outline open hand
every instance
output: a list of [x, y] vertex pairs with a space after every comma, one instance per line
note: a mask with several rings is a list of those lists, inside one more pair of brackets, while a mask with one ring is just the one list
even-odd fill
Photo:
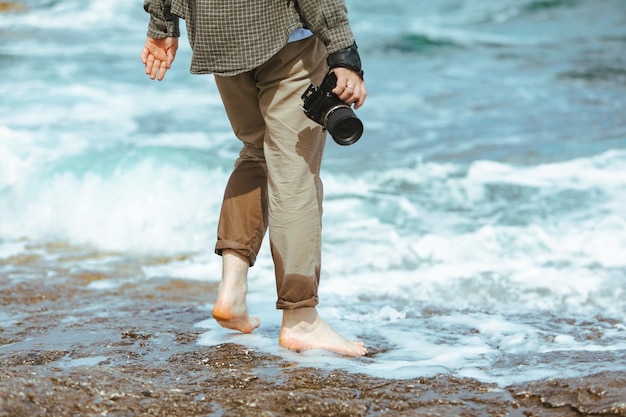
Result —
[[158, 79], [160, 82], [164, 78], [167, 71], [171, 66], [175, 58], [176, 52], [178, 48], [178, 37], [167, 37], [162, 39], [147, 38], [141, 54], [141, 59], [145, 67], [145, 72], [149, 75], [151, 80]]

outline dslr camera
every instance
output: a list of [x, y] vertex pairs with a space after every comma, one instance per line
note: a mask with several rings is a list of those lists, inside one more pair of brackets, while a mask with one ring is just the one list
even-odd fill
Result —
[[361, 136], [363, 132], [363, 125], [360, 119], [358, 119], [350, 105], [344, 102], [335, 94], [330, 91], [335, 88], [337, 81], [335, 74], [331, 71], [325, 77], [319, 87], [313, 84], [311, 84], [301, 97], [304, 102], [302, 107], [307, 117], [324, 127], [330, 134], [336, 143], [343, 146], [351, 145], [357, 141]]

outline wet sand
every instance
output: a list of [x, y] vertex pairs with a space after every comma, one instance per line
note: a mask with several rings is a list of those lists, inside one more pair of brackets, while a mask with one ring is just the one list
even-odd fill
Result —
[[[172, 262], [172, 258], [148, 258], [95, 252], [63, 245], [31, 246], [25, 253], [0, 260], [4, 272], [0, 276], [0, 394], [0, 416], [170, 416], [174, 417], [213, 416], [499, 416], [626, 416], [626, 372], [606, 372], [579, 378], [553, 379], [505, 387], [449, 375], [405, 380], [383, 379], [339, 370], [329, 371], [304, 367], [235, 343], [206, 348], [195, 343], [202, 332], [193, 325], [207, 318], [207, 304], [214, 300], [216, 284], [167, 277], [141, 280], [141, 266]], [[124, 284], [96, 289], [90, 284], [122, 279]]]

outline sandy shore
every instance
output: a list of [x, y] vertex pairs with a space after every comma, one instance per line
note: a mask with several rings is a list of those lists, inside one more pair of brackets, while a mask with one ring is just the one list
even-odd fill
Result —
[[215, 293], [215, 285], [169, 277], [160, 279], [138, 280], [108, 289], [93, 289], [89, 284], [103, 280], [139, 276], [142, 265], [166, 263], [172, 259], [117, 257], [115, 262], [96, 262], [113, 256], [68, 247], [49, 245], [1, 261], [10, 271], [0, 276], [0, 317], [6, 319], [0, 328], [0, 416], [181, 416], [372, 416], [626, 416], [626, 372], [608, 372], [571, 379], [554, 379], [507, 387], [503, 387], [448, 375], [407, 380], [382, 379], [338, 370], [326, 371], [298, 366], [283, 359], [234, 344], [206, 347], [195, 343], [201, 331], [192, 325], [207, 318], [206, 304]]

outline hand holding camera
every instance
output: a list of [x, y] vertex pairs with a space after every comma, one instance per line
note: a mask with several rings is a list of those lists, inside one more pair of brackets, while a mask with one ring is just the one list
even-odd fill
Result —
[[[331, 135], [337, 144], [344, 146], [350, 145], [354, 143], [361, 137], [363, 130], [363, 124], [357, 117], [349, 104], [341, 100], [338, 95], [331, 91], [337, 86], [337, 78], [332, 70], [325, 77], [319, 87], [313, 84], [309, 86], [302, 96], [304, 103], [302, 107], [305, 113], [310, 119], [323, 126]], [[346, 91], [354, 87], [346, 86]]]
[[348, 104], [352, 104], [354, 110], [357, 110], [364, 104], [367, 94], [364, 82], [360, 74], [352, 70], [345, 68], [332, 68], [337, 78], [337, 86], [332, 90], [340, 99]]

